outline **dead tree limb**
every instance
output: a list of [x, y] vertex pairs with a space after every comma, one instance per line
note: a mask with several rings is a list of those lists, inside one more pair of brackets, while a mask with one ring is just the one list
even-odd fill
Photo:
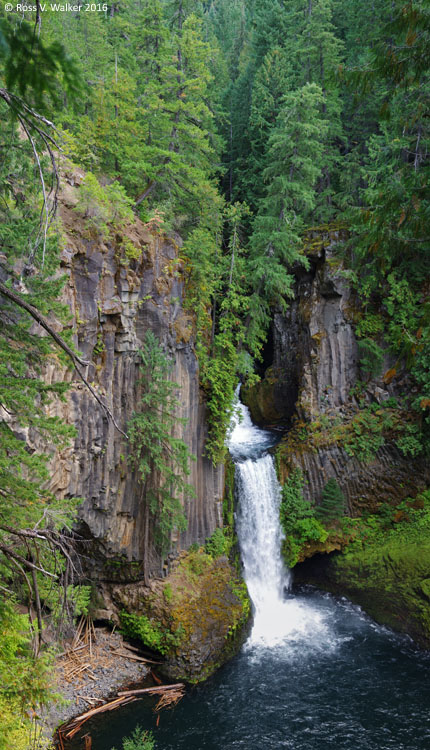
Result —
[[18, 553], [14, 551], [4, 544], [0, 543], [0, 552], [3, 552], [4, 555], [12, 560], [19, 562], [23, 566], [30, 570], [37, 570], [47, 576], [56, 579], [57, 576], [36, 565], [22, 556]]
[[92, 363], [83, 359], [73, 351], [59, 334], [53, 328], [42, 314], [32, 305], [27, 302], [20, 296], [0, 281], [0, 293], [20, 307], [25, 310], [45, 329], [55, 342], [69, 357], [72, 361], [76, 372], [92, 395], [102, 408], [115, 427], [124, 437], [128, 437], [126, 433], [120, 428], [108, 406], [103, 401], [95, 389], [90, 383], [78, 366], [78, 365], [87, 366]]
[[47, 332], [64, 352], [69, 356], [76, 367], [76, 363], [86, 366], [90, 364], [90, 362], [83, 359], [73, 351], [57, 332], [52, 327], [41, 313], [32, 305], [26, 301], [0, 281], [0, 293], [12, 301], [17, 305], [28, 312]]

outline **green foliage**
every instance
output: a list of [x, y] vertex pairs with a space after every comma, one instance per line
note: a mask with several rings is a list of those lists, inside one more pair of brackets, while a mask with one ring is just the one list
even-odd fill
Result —
[[304, 479], [300, 468], [295, 468], [290, 475], [282, 488], [282, 498], [280, 508], [280, 517], [282, 528], [286, 537], [283, 543], [282, 550], [285, 561], [289, 567], [293, 567], [298, 561], [302, 548], [310, 542], [325, 542], [329, 534], [320, 521], [315, 516], [315, 509], [303, 497], [303, 489]]
[[309, 217], [315, 207], [316, 194], [315, 189], [316, 180], [321, 173], [321, 160], [326, 127], [318, 112], [322, 99], [322, 91], [317, 85], [308, 83], [299, 90], [284, 94], [282, 107], [268, 141], [267, 165], [263, 172], [263, 177], [267, 184], [266, 193], [260, 204], [250, 241], [251, 250], [249, 268], [253, 278], [254, 293], [251, 299], [248, 330], [248, 339], [254, 352], [260, 350], [269, 323], [272, 306], [275, 301], [285, 310], [287, 298], [292, 296], [293, 276], [288, 272], [294, 263], [308, 264], [302, 252], [300, 239], [305, 219]]
[[356, 333], [359, 338], [367, 337], [372, 338], [383, 333], [384, 327], [384, 321], [381, 315], [375, 312], [364, 314], [362, 318], [359, 321], [356, 327]]
[[380, 346], [371, 338], [365, 338], [358, 341], [359, 362], [361, 370], [368, 375], [368, 377], [380, 375], [382, 368], [384, 356], [384, 353]]
[[172, 366], [153, 333], [147, 330], [140, 355], [140, 383], [141, 391], [139, 412], [133, 414], [128, 426], [128, 432], [132, 450], [129, 459], [130, 464], [137, 470], [144, 493], [143, 497], [155, 526], [156, 540], [163, 552], [167, 551], [170, 541], [170, 536], [173, 529], [183, 531], [186, 527], [186, 520], [181, 500], [186, 501], [194, 497], [194, 490], [185, 478], [190, 472], [189, 464], [192, 456], [187, 445], [175, 432], [176, 426], [185, 424], [185, 420], [178, 417], [180, 404], [176, 396], [179, 386], [168, 378]]
[[53, 697], [51, 686], [52, 658], [46, 654], [38, 658], [35, 657], [32, 646], [33, 634], [28, 615], [19, 614], [14, 599], [5, 597], [3, 593], [0, 597], [0, 724], [0, 750], [10, 750], [11, 746], [19, 750], [28, 750], [31, 727], [30, 713], [32, 709], [36, 712], [48, 704]]
[[405, 426], [404, 433], [396, 442], [397, 447], [399, 448], [403, 455], [412, 457], [413, 458], [423, 453], [424, 449], [422, 438], [422, 433], [417, 424], [409, 424]]
[[118, 228], [133, 221], [132, 202], [127, 196], [124, 189], [117, 181], [103, 188], [95, 176], [89, 171], [85, 176], [80, 186], [78, 201], [75, 210], [84, 216], [87, 226], [93, 227], [107, 239], [111, 228]]
[[307, 518], [311, 518], [314, 514], [312, 506], [304, 499], [303, 494], [304, 478], [300, 469], [296, 468], [291, 473], [282, 488], [282, 499], [280, 509], [281, 524], [283, 529], [286, 534], [292, 529], [297, 521]]
[[[2, 134], [0, 173], [0, 273], [4, 287], [0, 302], [0, 568], [2, 580], [2, 595], [0, 603], [0, 630], [2, 634], [0, 649], [0, 748], [29, 748], [31, 728], [34, 734], [39, 709], [51, 700], [50, 681], [51, 659], [45, 651], [39, 653], [43, 628], [42, 613], [46, 618], [49, 604], [44, 597], [47, 576], [60, 595], [59, 581], [62, 576], [66, 588], [68, 580], [64, 558], [69, 542], [62, 528], [71, 524], [77, 504], [75, 499], [57, 500], [46, 489], [48, 459], [55, 449], [67, 446], [76, 432], [58, 418], [49, 416], [53, 402], [63, 400], [69, 384], [43, 380], [43, 368], [64, 367], [69, 361], [54, 345], [51, 336], [41, 334], [33, 318], [21, 305], [28, 304], [40, 315], [51, 320], [56, 331], [64, 325], [63, 338], [70, 343], [71, 334], [68, 308], [57, 301], [65, 281], [59, 270], [58, 226], [52, 223], [55, 168], [46, 151], [54, 145], [52, 124], [30, 108], [42, 106], [44, 113], [57, 103], [60, 79], [69, 96], [76, 93], [78, 82], [76, 70], [59, 43], [46, 43], [40, 39], [34, 25], [0, 10], [0, 67], [1, 91], [0, 118]], [[37, 616], [33, 621], [26, 615], [18, 615], [14, 604], [20, 600]], [[51, 169], [52, 185], [48, 183], [46, 165]], [[44, 196], [41, 185], [41, 175], [45, 175]], [[8, 296], [10, 292], [16, 296], [15, 302]]]
[[379, 448], [383, 446], [385, 442], [384, 432], [394, 427], [396, 422], [395, 418], [389, 409], [386, 410], [375, 404], [358, 412], [348, 426], [348, 428], [342, 436], [343, 446], [348, 455], [354, 456], [360, 461], [367, 463], [373, 460]]
[[343, 554], [334, 556], [326, 569], [330, 581], [335, 583], [335, 591], [341, 590], [363, 606], [378, 621], [404, 631], [426, 646], [430, 637], [430, 612], [428, 595], [429, 589], [428, 573], [430, 557], [430, 547], [428, 543], [430, 527], [430, 492], [426, 491], [415, 498], [408, 498], [395, 507], [386, 505], [378, 510], [378, 515], [354, 520], [351, 531], [352, 541], [343, 549]]
[[324, 523], [329, 523], [339, 519], [345, 514], [345, 505], [346, 501], [342, 491], [336, 480], [334, 478], [330, 478], [325, 485], [323, 489], [321, 503], [315, 509], [315, 516]]
[[123, 610], [120, 614], [120, 619], [122, 631], [126, 637], [135, 638], [139, 640], [146, 646], [164, 655], [173, 649], [177, 648], [180, 644], [184, 633], [179, 629], [174, 633], [159, 623], [150, 619], [145, 615], [138, 615], [133, 613], [129, 613]]
[[355, 555], [356, 551], [380, 547], [387, 545], [396, 547], [422, 543], [428, 536], [430, 525], [430, 490], [426, 490], [413, 498], [406, 498], [396, 505], [386, 503], [380, 506], [377, 513], [358, 519], [353, 519], [353, 530], [351, 541], [345, 549], [343, 553], [346, 557]]
[[[155, 742], [152, 733], [148, 731], [143, 731], [139, 725], [134, 730], [130, 736], [124, 738], [122, 742], [122, 750], [154, 750], [155, 746]], [[115, 748], [111, 749], [115, 750]]]
[[[197, 331], [197, 343], [196, 350], [200, 367], [200, 378], [207, 397], [209, 433], [205, 449], [214, 464], [224, 459], [226, 450], [225, 439], [233, 411], [233, 402], [238, 376], [243, 375], [252, 379], [252, 370], [241, 348], [245, 345], [255, 354], [247, 337], [246, 317], [249, 313], [251, 302], [251, 289], [247, 275], [247, 266], [243, 244], [243, 224], [249, 213], [248, 205], [238, 202], [225, 208], [223, 215], [225, 222], [226, 240], [224, 248], [218, 248], [210, 230], [200, 228], [192, 232], [184, 245], [184, 253], [190, 264], [190, 275], [187, 287], [186, 306], [195, 316]], [[209, 313], [212, 304], [213, 318]]]
[[90, 585], [80, 585], [78, 586], [71, 586], [68, 588], [67, 595], [69, 602], [73, 603], [74, 609], [74, 616], [78, 617], [82, 615], [87, 616], [89, 613], [92, 596], [92, 590]]
[[[79, 93], [81, 82], [78, 71], [73, 61], [67, 54], [63, 45], [57, 40], [47, 45], [36, 32], [34, 26], [21, 18], [18, 24], [13, 23], [13, 16], [10, 12], [4, 16], [0, 14], [0, 59], [3, 68], [2, 72], [7, 87], [10, 91], [14, 91], [29, 104], [39, 108], [45, 106], [47, 97], [58, 104], [59, 84], [61, 79], [63, 89], [71, 96], [75, 96]], [[21, 108], [17, 101], [16, 105], [19, 112]]]
[[212, 562], [212, 557], [208, 554], [202, 548], [197, 545], [191, 545], [185, 558], [180, 562], [181, 569], [184, 570], [188, 578], [192, 579], [195, 577], [199, 577], [206, 573], [210, 567]]
[[224, 555], [228, 555], [231, 547], [231, 539], [226, 536], [224, 530], [221, 528], [217, 528], [210, 537], [206, 539], [205, 548], [205, 552], [213, 558], [215, 559]]
[[[429, 344], [429, 315], [425, 289], [428, 282], [428, 239], [427, 224], [430, 207], [425, 187], [429, 175], [428, 146], [430, 134], [428, 123], [430, 100], [429, 56], [423, 49], [430, 32], [430, 15], [425, 3], [413, 2], [406, 5], [399, 1], [393, 4], [390, 14], [386, 11], [381, 14], [379, 38], [374, 39], [350, 83], [355, 86], [364, 110], [372, 98], [379, 104], [372, 117], [379, 125], [362, 140], [364, 147], [361, 159], [361, 178], [363, 182], [348, 216], [355, 235], [346, 254], [347, 262], [351, 264], [358, 294], [366, 308], [365, 318], [379, 320], [378, 341], [382, 334], [388, 347], [397, 358], [395, 372], [405, 365], [420, 390], [419, 397], [410, 401], [410, 406], [416, 413], [416, 424], [421, 430], [420, 442], [423, 450], [428, 450], [428, 442]], [[369, 330], [360, 333], [372, 337], [376, 333]], [[411, 450], [416, 451], [419, 447], [410, 443]], [[369, 364], [372, 355], [369, 349]]]

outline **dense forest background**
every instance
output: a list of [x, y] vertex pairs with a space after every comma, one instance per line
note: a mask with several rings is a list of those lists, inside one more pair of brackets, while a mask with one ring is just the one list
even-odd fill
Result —
[[[147, 224], [182, 237], [181, 268], [186, 284], [186, 304], [194, 316], [201, 382], [209, 404], [210, 432], [207, 450], [214, 462], [221, 460], [238, 375], [252, 383], [261, 369], [261, 357], [273, 310], [286, 307], [293, 292], [292, 268], [307, 265], [306, 238], [318, 226], [343, 231], [337, 251], [358, 297], [357, 332], [364, 370], [371, 374], [381, 371], [387, 350], [397, 361], [387, 378], [406, 373], [408, 386], [398, 407], [409, 414], [399, 446], [406, 455], [416, 456], [428, 450], [430, 422], [430, 323], [429, 282], [430, 8], [426, 0], [283, 0], [118, 0], [95, 12], [0, 12], [0, 278], [2, 295], [0, 346], [0, 403], [4, 414], [15, 415], [23, 434], [11, 430], [7, 419], [0, 420], [0, 566], [4, 583], [0, 589], [0, 747], [26, 747], [23, 735], [28, 716], [19, 721], [20, 709], [47, 700], [47, 656], [34, 660], [34, 632], [39, 627], [17, 612], [13, 603], [40, 589], [46, 601], [53, 596], [45, 582], [68, 568], [67, 528], [74, 508], [59, 507], [43, 492], [47, 463], [42, 455], [28, 454], [23, 437], [27, 428], [39, 430], [61, 445], [72, 433], [55, 418], [47, 418], [44, 407], [53, 392], [64, 394], [67, 384], [48, 385], [38, 378], [42, 360], [53, 356], [55, 341], [31, 334], [31, 320], [52, 313], [67, 322], [67, 312], [58, 301], [63, 281], [58, 271], [62, 229], [55, 217], [60, 144], [66, 157], [86, 171], [81, 190], [81, 214], [101, 232], [138, 214]], [[65, 360], [80, 361], [65, 338], [60, 344]]]

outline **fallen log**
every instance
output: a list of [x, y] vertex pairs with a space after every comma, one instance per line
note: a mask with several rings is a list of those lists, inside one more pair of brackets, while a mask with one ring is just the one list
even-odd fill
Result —
[[185, 683], [178, 683], [176, 684], [154, 686], [149, 688], [145, 688], [118, 692], [118, 696], [134, 696], [151, 693], [154, 694], [162, 693], [166, 691], [172, 690], [185, 689]]
[[137, 655], [133, 653], [125, 653], [119, 650], [115, 650], [111, 649], [112, 653], [118, 656], [129, 659], [130, 660], [137, 661], [145, 663], [158, 665], [159, 663], [160, 662], [153, 661]]
[[83, 644], [75, 648], [71, 648], [58, 654], [57, 653], [55, 658], [61, 658], [65, 656], [70, 656], [76, 652], [81, 650], [87, 647], [87, 644]]
[[155, 686], [150, 688], [146, 688], [119, 692], [117, 698], [100, 706], [95, 707], [77, 717], [68, 723], [66, 727], [59, 728], [58, 733], [61, 743], [63, 738], [72, 739], [80, 730], [85, 722], [97, 714], [113, 710], [121, 706], [134, 701], [139, 695], [146, 694], [163, 694], [168, 691], [176, 691], [181, 692], [186, 689], [184, 683], [176, 683], [178, 684]]
[[60, 728], [59, 731], [64, 738], [71, 739], [79, 731], [84, 723], [95, 715], [106, 711], [110, 711], [115, 709], [121, 705], [124, 705], [134, 700], [134, 696], [127, 696], [123, 697], [119, 697], [109, 702], [97, 707], [93, 708], [77, 717], [68, 724], [66, 728]]

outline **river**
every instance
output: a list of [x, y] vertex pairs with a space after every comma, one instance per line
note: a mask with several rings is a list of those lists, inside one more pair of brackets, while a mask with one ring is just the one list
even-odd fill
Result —
[[114, 745], [120, 750], [122, 738], [138, 724], [154, 731], [156, 750], [269, 750], [277, 748], [296, 750], [423, 750], [430, 747], [430, 653], [418, 650], [412, 641], [376, 624], [357, 607], [311, 588], [294, 589], [290, 572], [283, 567], [280, 551], [282, 536], [278, 518], [280, 495], [273, 459], [267, 449], [274, 443], [273, 433], [253, 426], [247, 408], [240, 404], [241, 417], [232, 430], [229, 447], [236, 464], [236, 480], [238, 496], [237, 526], [245, 577], [253, 604], [254, 622], [250, 635], [239, 655], [204, 684], [191, 690], [173, 710], [163, 712], [157, 729], [151, 702], [139, 701], [91, 726], [93, 750], [110, 750]]

